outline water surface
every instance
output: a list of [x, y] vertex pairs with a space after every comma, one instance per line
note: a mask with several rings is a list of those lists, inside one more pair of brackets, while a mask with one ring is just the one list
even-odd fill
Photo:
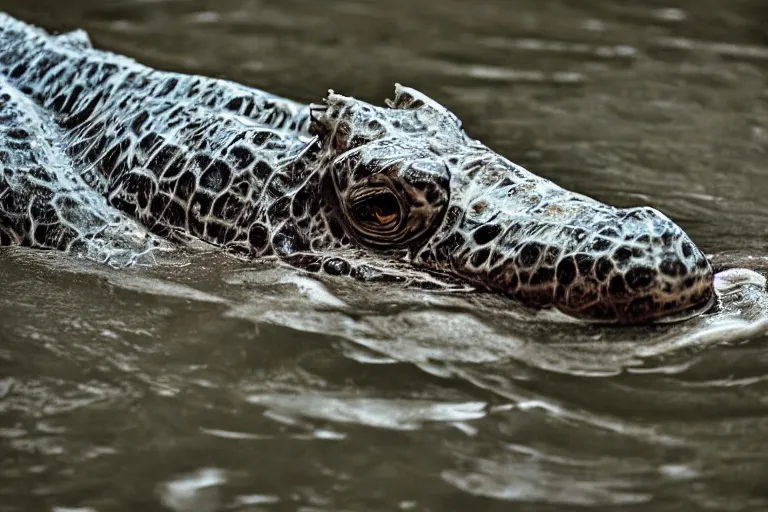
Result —
[[[59, 255], [17, 249], [0, 251], [0, 511], [283, 511], [415, 511], [712, 510], [768, 510], [768, 339], [765, 335], [766, 296], [757, 286], [739, 287], [715, 312], [682, 325], [624, 329], [593, 328], [529, 314], [498, 298], [432, 293], [311, 276], [271, 263], [245, 263], [212, 252], [186, 251], [155, 267], [116, 271]], [[720, 264], [768, 271], [768, 12], [763, 0], [580, 1], [532, 0], [441, 1], [179, 0], [0, 0], [0, 9], [53, 30], [87, 29], [95, 44], [164, 69], [224, 77], [306, 102], [320, 100], [328, 89], [381, 104], [396, 82], [420, 89], [458, 113], [469, 133], [514, 161], [566, 187], [618, 206], [652, 205], [672, 217]]]

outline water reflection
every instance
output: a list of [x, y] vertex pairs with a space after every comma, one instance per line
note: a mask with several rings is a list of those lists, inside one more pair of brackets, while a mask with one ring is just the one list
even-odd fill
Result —
[[[215, 255], [188, 255], [186, 264], [118, 272], [51, 254], [36, 254], [21, 250], [4, 253], [0, 282], [8, 291], [18, 291], [27, 275], [55, 284], [27, 291], [27, 302], [3, 301], [3, 310], [14, 313], [7, 362], [9, 389], [2, 401], [3, 417], [19, 419], [2, 431], [12, 452], [46, 464], [4, 464], [4, 478], [31, 483], [40, 495], [59, 500], [84, 483], [80, 476], [106, 464], [132, 468], [125, 477], [173, 510], [240, 509], [254, 495], [276, 502], [320, 500], [331, 511], [346, 501], [349, 485], [372, 485], [382, 477], [368, 466], [392, 465], [435, 478], [426, 489], [379, 496], [379, 506], [423, 496], [465, 495], [554, 506], [610, 506], [629, 503], [688, 502], [687, 488], [694, 482], [701, 488], [695, 499], [716, 500], [721, 484], [735, 492], [759, 477], [766, 454], [755, 446], [765, 434], [766, 359], [756, 341], [732, 349], [711, 348], [745, 328], [747, 337], [764, 330], [768, 300], [763, 283], [734, 285], [716, 313], [685, 324], [647, 329], [598, 329], [539, 318], [512, 306], [499, 313], [499, 299], [462, 294], [445, 295], [390, 287], [377, 288], [340, 278], [321, 280], [269, 264], [249, 265]], [[335, 492], [297, 493], [295, 481], [320, 477], [350, 482]], [[105, 503], [126, 502], [118, 481], [101, 475], [101, 485], [113, 490]], [[41, 475], [67, 475], [65, 488], [40, 487]], [[39, 304], [50, 304], [45, 326], [32, 327], [30, 320]], [[400, 489], [404, 475], [386, 470], [386, 482]], [[729, 479], [735, 463], [755, 478]], [[70, 296], [73, 281], [81, 293]]]

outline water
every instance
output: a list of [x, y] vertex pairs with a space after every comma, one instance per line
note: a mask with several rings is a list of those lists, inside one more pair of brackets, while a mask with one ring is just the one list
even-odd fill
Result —
[[[768, 510], [768, 337], [764, 336], [768, 297], [759, 285], [736, 286], [715, 312], [680, 325], [624, 329], [589, 328], [546, 315], [534, 317], [497, 298], [420, 292], [329, 277], [323, 281], [272, 263], [245, 263], [210, 252], [190, 251], [156, 267], [116, 271], [53, 254], [4, 249], [0, 259], [0, 511], [307, 511], [619, 510]], [[422, 90], [456, 111], [471, 134], [518, 163], [567, 187], [619, 206], [652, 205], [676, 220], [719, 264], [768, 271], [768, 10], [763, 0], [477, 1], [140, 0], [0, 0], [0, 10], [52, 29], [86, 28], [96, 44], [161, 68], [229, 78], [303, 101], [318, 101], [328, 88], [381, 104], [396, 81]]]

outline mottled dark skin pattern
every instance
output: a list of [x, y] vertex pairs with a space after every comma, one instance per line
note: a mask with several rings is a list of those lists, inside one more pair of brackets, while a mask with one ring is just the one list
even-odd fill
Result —
[[[72, 238], [139, 254], [162, 238], [194, 237], [248, 257], [277, 257], [307, 269], [368, 279], [380, 277], [407, 281], [407, 268], [449, 276], [480, 289], [499, 292], [533, 308], [553, 307], [573, 316], [598, 322], [633, 323], [693, 315], [707, 308], [713, 297], [711, 266], [680, 227], [652, 208], [617, 209], [565, 190], [517, 166], [468, 136], [453, 113], [418, 91], [399, 86], [387, 107], [378, 107], [331, 92], [322, 104], [307, 106], [226, 81], [153, 70], [124, 57], [93, 49], [82, 31], [56, 37], [6, 16], [0, 16], [0, 92], [10, 99], [0, 106], [0, 166], [0, 243], [67, 249]], [[72, 203], [84, 219], [113, 217], [107, 229], [95, 234], [71, 219]], [[39, 169], [60, 169], [39, 184], [18, 179]], [[89, 200], [69, 201], [69, 215], [52, 198], [86, 196]], [[11, 135], [26, 125], [27, 146], [19, 145]], [[354, 250], [360, 259], [347, 257]]]

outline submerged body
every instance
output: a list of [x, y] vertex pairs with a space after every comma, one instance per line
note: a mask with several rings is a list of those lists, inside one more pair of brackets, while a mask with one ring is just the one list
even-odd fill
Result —
[[[387, 271], [390, 262], [455, 277], [478, 288], [502, 293], [534, 308], [554, 307], [570, 315], [595, 321], [629, 323], [697, 314], [713, 301], [712, 270], [706, 258], [677, 225], [652, 208], [617, 209], [565, 190], [521, 168], [469, 137], [454, 114], [419, 92], [398, 86], [395, 97], [385, 109], [331, 92], [322, 105], [307, 106], [225, 81], [153, 70], [124, 57], [93, 49], [82, 31], [55, 37], [7, 16], [0, 16], [0, 94], [7, 89], [15, 112], [34, 112], [37, 119], [26, 132], [27, 146], [11, 140], [7, 132], [24, 117], [2, 114], [0, 152], [27, 156], [14, 158], [14, 177], [40, 164], [37, 155], [46, 150], [76, 188], [101, 199], [78, 203], [85, 219], [92, 212], [123, 212], [115, 226], [136, 221], [158, 236], [190, 235], [249, 257], [276, 256], [306, 268], [364, 278]], [[36, 222], [23, 220], [38, 215], [33, 189], [9, 177], [0, 173], [0, 243], [66, 248], [60, 235], [37, 234]], [[129, 246], [138, 239], [103, 232], [85, 237]], [[380, 263], [378, 270], [357, 260], [338, 256], [353, 250]], [[66, 223], [60, 209], [47, 212], [47, 224]], [[54, 183], [51, 194], [71, 194]], [[70, 228], [79, 234], [85, 230], [69, 221]], [[47, 150], [44, 140], [57, 139]]]

